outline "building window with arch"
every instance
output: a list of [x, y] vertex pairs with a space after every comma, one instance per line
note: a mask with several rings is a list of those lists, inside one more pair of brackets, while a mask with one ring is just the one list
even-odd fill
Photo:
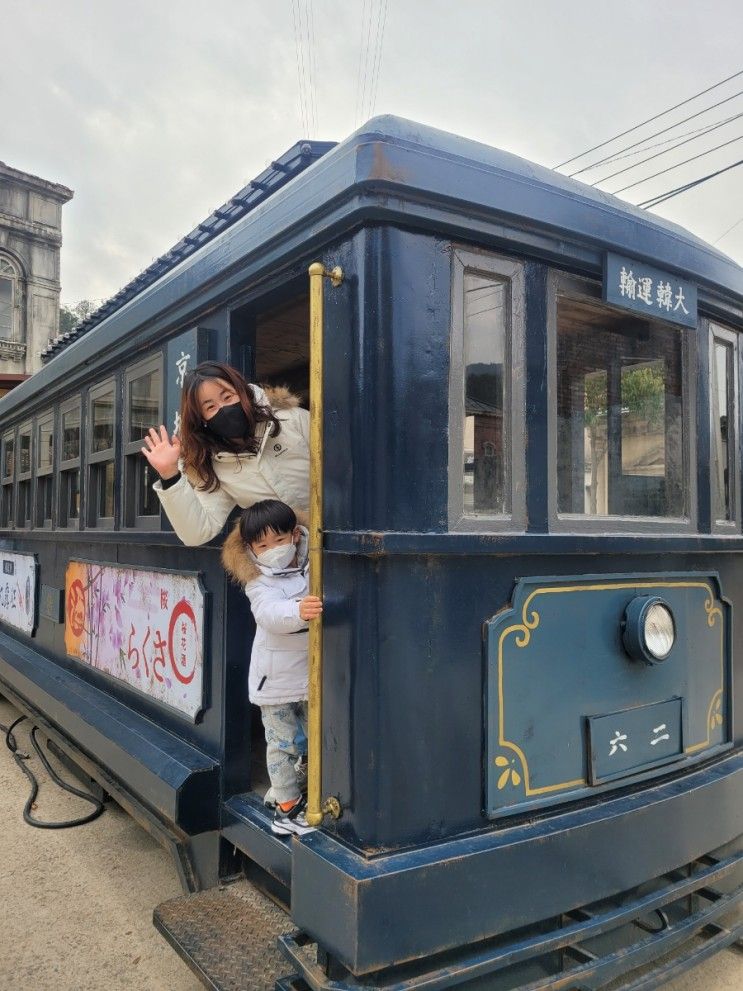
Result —
[[9, 359], [22, 360], [25, 356], [26, 347], [22, 340], [21, 325], [22, 327], [21, 314], [22, 299], [20, 273], [16, 264], [6, 256], [0, 253], [0, 359]]

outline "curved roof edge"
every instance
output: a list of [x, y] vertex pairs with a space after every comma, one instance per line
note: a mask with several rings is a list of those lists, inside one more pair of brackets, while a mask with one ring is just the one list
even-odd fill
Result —
[[557, 244], [583, 247], [593, 255], [598, 266], [601, 251], [610, 250], [679, 272], [709, 288], [732, 297], [735, 305], [743, 305], [743, 268], [680, 227], [551, 170], [487, 145], [396, 117], [375, 117], [324, 154], [213, 236], [126, 299], [96, 324], [96, 334], [79, 336], [33, 376], [0, 400], [0, 413], [9, 415], [38, 391], [58, 385], [79, 367], [125, 342], [146, 325], [156, 331], [188, 319], [196, 306], [220, 305], [226, 294], [301, 251], [364, 217], [415, 224], [431, 210], [427, 230], [437, 223], [465, 238], [475, 216], [481, 222], [511, 229], [545, 235]]
[[679, 225], [652, 214], [617, 197], [508, 152], [451, 133], [391, 115], [374, 117], [337, 147], [337, 154], [349, 143], [373, 145], [364, 178], [411, 190], [417, 187], [421, 194], [458, 200], [525, 222], [593, 243], [597, 247], [638, 256], [652, 263], [670, 266], [743, 298], [743, 267]]

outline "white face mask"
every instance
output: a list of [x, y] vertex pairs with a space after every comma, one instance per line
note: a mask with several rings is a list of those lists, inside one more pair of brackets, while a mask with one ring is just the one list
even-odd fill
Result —
[[263, 566], [278, 570], [281, 570], [288, 567], [292, 561], [296, 553], [296, 546], [293, 542], [287, 545], [279, 545], [268, 549], [256, 555], [257, 561]]

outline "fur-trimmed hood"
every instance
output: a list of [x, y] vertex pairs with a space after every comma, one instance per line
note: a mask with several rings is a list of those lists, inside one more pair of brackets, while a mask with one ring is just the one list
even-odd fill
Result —
[[285, 386], [277, 386], [259, 385], [251, 384], [251, 388], [255, 399], [258, 404], [266, 406], [270, 405], [274, 411], [292, 409], [298, 407], [300, 402], [299, 398], [294, 394]]
[[[254, 581], [262, 575], [272, 573], [260, 565], [249, 546], [245, 544], [240, 533], [240, 522], [238, 519], [224, 543], [221, 554], [222, 563], [230, 579], [238, 585], [244, 586]], [[288, 570], [302, 570], [307, 565], [309, 535], [307, 529], [300, 520], [305, 514], [296, 513], [301, 532], [298, 553], [299, 564], [297, 568]]]

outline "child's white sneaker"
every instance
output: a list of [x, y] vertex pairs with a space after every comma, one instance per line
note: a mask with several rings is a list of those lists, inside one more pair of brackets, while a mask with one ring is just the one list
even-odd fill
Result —
[[315, 830], [307, 822], [305, 815], [306, 811], [306, 801], [304, 797], [300, 797], [296, 803], [287, 811], [283, 811], [280, 805], [276, 806], [271, 827], [272, 832], [278, 835], [288, 835], [292, 833], [303, 835]]

